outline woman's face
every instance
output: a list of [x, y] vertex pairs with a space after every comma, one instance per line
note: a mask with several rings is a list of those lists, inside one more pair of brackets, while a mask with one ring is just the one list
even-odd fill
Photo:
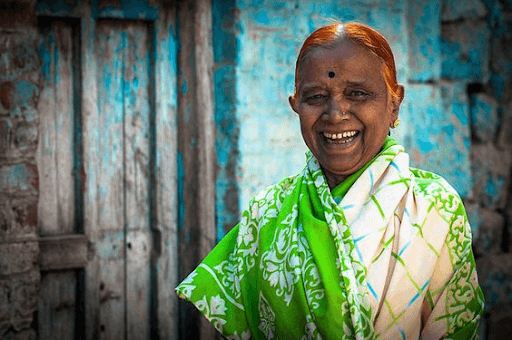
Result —
[[346, 40], [333, 49], [317, 48], [308, 53], [300, 68], [296, 95], [289, 98], [292, 109], [299, 114], [302, 134], [306, 144], [322, 166], [330, 187], [334, 187], [369, 161], [380, 151], [389, 129], [397, 118], [401, 99], [392, 97], [388, 92], [382, 72], [382, 61], [363, 47]]

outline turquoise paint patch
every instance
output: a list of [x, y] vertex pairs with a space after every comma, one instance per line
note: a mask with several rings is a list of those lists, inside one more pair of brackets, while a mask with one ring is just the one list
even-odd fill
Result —
[[428, 153], [430, 152], [434, 149], [435, 145], [426, 138], [425, 139], [422, 135], [417, 141], [419, 147], [423, 154], [424, 153]]
[[38, 53], [42, 61], [40, 70], [44, 78], [45, 82], [50, 82], [52, 79], [51, 71], [52, 61], [51, 46], [53, 46], [53, 34], [50, 34], [50, 29], [45, 29], [43, 34], [46, 35], [48, 40], [43, 39], [43, 41], [39, 47]]
[[29, 81], [23, 80], [19, 80], [14, 83], [14, 93], [13, 108], [10, 113], [11, 117], [23, 115], [26, 121], [29, 122], [33, 121], [38, 118], [35, 110], [25, 110], [31, 108], [35, 108], [35, 106], [40, 94], [39, 87], [33, 83]]
[[464, 126], [469, 126], [469, 118], [467, 112], [467, 105], [460, 103], [453, 103], [452, 106], [452, 111], [455, 115], [460, 123]]
[[[217, 153], [217, 173], [215, 195], [216, 193], [216, 209], [217, 243], [224, 237], [228, 229], [235, 225], [239, 217], [238, 204], [238, 184], [233, 170], [238, 166], [238, 150], [239, 123], [237, 119], [237, 87], [236, 68], [240, 61], [240, 39], [244, 39], [246, 33], [242, 24], [237, 20], [239, 11], [250, 11], [246, 8], [253, 5], [231, 0], [217, 0], [212, 2], [212, 27], [214, 59], [216, 66], [213, 76], [215, 91], [214, 101], [215, 113], [215, 123], [217, 132], [215, 142]], [[249, 15], [258, 26], [264, 26], [270, 22], [266, 9], [261, 9], [255, 13]], [[259, 4], [255, 8], [262, 8]]]
[[105, 197], [107, 195], [107, 191], [105, 187], [104, 186], [100, 186], [99, 191], [100, 198], [101, 197]]
[[269, 19], [267, 15], [267, 11], [265, 10], [261, 10], [257, 12], [256, 12], [253, 17], [256, 21], [256, 22], [260, 24], [265, 25], [269, 24]]
[[184, 80], [182, 86], [181, 90], [182, 94], [186, 94], [188, 91], [188, 84], [186, 80]]
[[13, 193], [19, 190], [27, 190], [31, 189], [31, 182], [33, 179], [33, 175], [30, 170], [26, 165], [22, 164], [18, 164], [11, 166], [7, 166], [0, 168], [0, 194], [6, 194]]
[[490, 83], [498, 99], [502, 99], [505, 88], [505, 78], [502, 74], [493, 73], [490, 79]]
[[54, 84], [56, 85], [60, 84], [61, 77], [60, 72], [57, 71], [57, 70], [59, 66], [60, 53], [57, 47], [55, 45], [53, 53], [54, 55], [54, 64], [56, 67], [56, 69], [54, 71]]
[[58, 14], [63, 15], [67, 14], [69, 15], [73, 10], [77, 8], [80, 2], [79, 0], [38, 0], [36, 3], [36, 12], [38, 15], [47, 14]]
[[158, 18], [158, 8], [149, 5], [150, 1], [146, 0], [120, 0], [118, 5], [111, 5], [103, 7], [100, 0], [91, 0], [91, 15], [95, 18], [99, 17], [104, 18], [136, 19], [155, 20]]

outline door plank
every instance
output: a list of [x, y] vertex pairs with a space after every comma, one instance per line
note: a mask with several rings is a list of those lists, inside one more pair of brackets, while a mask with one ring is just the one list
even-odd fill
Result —
[[54, 235], [74, 232], [74, 188], [73, 165], [74, 156], [73, 151], [74, 115], [73, 104], [73, 68], [72, 64], [73, 48], [73, 28], [69, 23], [61, 21], [46, 22], [42, 30], [42, 43], [40, 49], [44, 63], [43, 68], [44, 83], [40, 103], [40, 126], [37, 159], [40, 178], [40, 196], [38, 210], [39, 231], [41, 235]]
[[42, 274], [41, 278], [40, 297], [38, 303], [38, 323], [40, 326], [38, 332], [39, 339], [71, 340], [74, 339], [75, 327], [76, 297], [76, 284], [77, 280], [75, 271], [64, 271], [62, 272], [47, 272]]
[[150, 335], [150, 321], [149, 317], [151, 289], [150, 280], [150, 265], [149, 256], [152, 245], [150, 234], [149, 217], [150, 205], [149, 195], [150, 175], [150, 130], [149, 121], [153, 109], [150, 98], [155, 93], [150, 93], [149, 88], [153, 86], [150, 76], [150, 69], [152, 54], [152, 42], [149, 38], [149, 30], [153, 26], [141, 21], [132, 21], [124, 23], [120, 32], [125, 38], [125, 42], [123, 59], [124, 111], [125, 186], [126, 210], [126, 267], [127, 339], [148, 339]]
[[150, 339], [150, 325], [149, 321], [150, 301], [150, 276], [149, 257], [152, 244], [151, 239], [151, 235], [148, 231], [134, 230], [129, 230], [127, 233], [126, 245], [127, 253], [126, 287], [127, 315], [127, 339]]
[[[83, 91], [77, 91], [72, 68], [68, 83], [59, 79], [62, 89], [53, 86], [47, 97], [54, 99], [41, 104], [58, 115], [48, 116], [46, 138], [51, 150], [51, 163], [46, 158], [47, 177], [54, 179], [44, 183], [51, 185], [41, 198], [43, 210], [46, 236], [40, 239], [42, 250], [42, 268], [53, 271], [45, 273], [44, 287], [57, 294], [59, 287], [71, 293], [70, 281], [78, 295], [76, 271], [56, 272], [52, 270], [85, 266], [85, 271], [80, 272], [86, 279], [80, 285], [85, 292], [79, 303], [85, 302], [85, 321], [76, 321], [71, 325], [78, 327], [74, 332], [57, 330], [49, 338], [55, 338], [55, 334], [65, 334], [64, 339], [81, 335], [80, 327], [85, 327], [85, 339], [156, 338], [177, 338], [177, 298], [173, 291], [178, 281], [177, 204], [176, 190], [177, 130], [176, 118], [177, 106], [177, 69], [176, 4], [169, 4], [158, 11], [158, 18], [154, 25], [155, 36], [148, 34], [148, 22], [137, 22], [132, 32], [130, 26], [119, 27], [120, 21], [98, 20], [91, 12], [90, 5], [86, 4], [72, 14], [80, 17], [81, 44], [76, 44], [79, 49]], [[81, 117], [82, 155], [73, 155], [74, 132], [73, 116]], [[134, 50], [142, 51], [147, 44], [146, 54], [130, 60], [129, 45], [123, 45], [123, 39], [131, 34], [135, 36]], [[76, 199], [74, 195], [83, 195], [83, 212], [74, 217]], [[41, 300], [41, 304], [46, 303], [45, 316], [59, 295], [48, 293], [49, 300]], [[77, 227], [74, 220], [83, 216], [83, 236], [72, 235]], [[57, 114], [63, 111], [64, 98], [68, 98], [70, 113], [67, 121]], [[68, 295], [60, 294], [64, 308], [59, 309], [59, 316], [72, 305]], [[68, 71], [59, 68], [50, 61], [53, 74], [65, 75]], [[82, 157], [82, 167], [73, 172], [73, 162]], [[74, 173], [80, 173], [83, 182], [75, 188]], [[108, 47], [117, 46], [112, 58], [107, 57]], [[82, 94], [81, 100], [73, 104], [77, 92]], [[109, 75], [115, 86], [106, 86]], [[70, 134], [60, 132], [65, 126], [69, 127]], [[68, 184], [59, 181], [69, 174]], [[113, 38], [113, 44], [106, 42], [106, 37]], [[81, 114], [72, 111], [73, 107], [81, 110]], [[46, 327], [47, 334], [52, 334], [51, 328]]]
[[[87, 265], [88, 255], [88, 241], [86, 236], [82, 234], [69, 234], [71, 235], [48, 236], [39, 238], [40, 250], [40, 261], [39, 261], [41, 270], [54, 270], [82, 268]], [[76, 276], [73, 272], [73, 277]]]
[[177, 210], [177, 123], [176, 119], [177, 109], [177, 66], [176, 5], [160, 9], [160, 15], [155, 24], [156, 34], [155, 41], [159, 42], [155, 47], [156, 51], [155, 70], [155, 161], [155, 194], [156, 198], [155, 207], [156, 218], [153, 226], [154, 246], [152, 260], [153, 275], [156, 282], [157, 292], [153, 292], [153, 308], [156, 308], [156, 316], [158, 327], [158, 334], [160, 339], [178, 339], [178, 299], [173, 290], [178, 283], [179, 272], [178, 267]]
[[[214, 247], [216, 239], [215, 212], [215, 161], [212, 84], [211, 71], [213, 67], [211, 40], [211, 2], [207, 0], [190, 0], [179, 3], [179, 37], [180, 43], [178, 88], [182, 90], [179, 94], [179, 151], [182, 156], [183, 176], [183, 187], [179, 194], [183, 196], [180, 205], [180, 214], [179, 243], [180, 279], [184, 279]], [[215, 339], [217, 333], [205, 318], [199, 315], [197, 311], [191, 304], [180, 302], [180, 336], [189, 338], [206, 339]]]
[[83, 146], [83, 207], [84, 231], [91, 244], [91, 253], [85, 271], [85, 297], [85, 340], [96, 340], [100, 338], [100, 266], [97, 243], [100, 236], [98, 217], [98, 203], [96, 199], [98, 195], [98, 186], [99, 156], [98, 151], [99, 145], [99, 110], [97, 106], [98, 100], [98, 90], [96, 78], [98, 68], [96, 63], [95, 42], [96, 21], [92, 15], [90, 9], [87, 5], [83, 11], [81, 30], [82, 46], [81, 53], [83, 57], [82, 62], [83, 81], [82, 116]]
[[[36, 159], [40, 176], [40, 194], [38, 204], [38, 226], [40, 235], [60, 235], [70, 234], [74, 232], [74, 194], [74, 178], [73, 173], [74, 151], [73, 147], [74, 137], [74, 76], [73, 57], [77, 52], [73, 41], [76, 22], [68, 20], [46, 20], [39, 20], [41, 38], [40, 51], [43, 62], [42, 69], [43, 81], [42, 92], [39, 104], [39, 141]], [[38, 304], [38, 331], [40, 339], [73, 339], [75, 330], [76, 296], [77, 279], [75, 271], [43, 273]], [[52, 269], [73, 268], [79, 265], [83, 266], [87, 253], [87, 244], [83, 242], [69, 254], [70, 247], [78, 243], [59, 242], [60, 236], [53, 236], [40, 239], [41, 256], [40, 261], [41, 270]], [[64, 240], [73, 240], [72, 236]]]
[[119, 257], [111, 257], [107, 254], [103, 254], [99, 248], [101, 286], [104, 287], [101, 293], [100, 310], [100, 339], [124, 339], [126, 334], [125, 323], [126, 304], [125, 295], [125, 280], [124, 237], [125, 216], [124, 167], [124, 130], [123, 73], [124, 51], [126, 47], [126, 36], [117, 31], [115, 21], [105, 20], [97, 20], [95, 52], [98, 66], [97, 70], [99, 123], [96, 128], [100, 130], [98, 148], [89, 152], [98, 152], [100, 158], [97, 175], [97, 181], [98, 194], [96, 198], [98, 213], [98, 228], [105, 233], [118, 235], [118, 246], [121, 250]]

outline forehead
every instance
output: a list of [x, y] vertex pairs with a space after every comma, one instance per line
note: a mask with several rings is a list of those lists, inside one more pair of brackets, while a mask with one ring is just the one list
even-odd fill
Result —
[[364, 47], [346, 40], [344, 40], [332, 48], [317, 47], [307, 53], [297, 75], [300, 83], [323, 79], [328, 77], [329, 71], [334, 71], [336, 75], [334, 79], [345, 79], [349, 81], [384, 81], [382, 70], [383, 63], [379, 58]]

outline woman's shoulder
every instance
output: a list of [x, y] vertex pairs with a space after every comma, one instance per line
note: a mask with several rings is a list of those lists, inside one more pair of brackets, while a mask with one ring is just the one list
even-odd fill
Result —
[[302, 178], [301, 174], [297, 174], [295, 175], [289, 176], [274, 184], [268, 186], [261, 190], [251, 199], [251, 203], [260, 201], [262, 200], [275, 199], [287, 194], [294, 190], [299, 182]]
[[435, 208], [446, 220], [451, 220], [456, 215], [465, 215], [462, 199], [456, 190], [441, 176], [432, 172], [415, 168], [409, 168], [413, 178], [414, 193], [416, 197], [425, 200], [429, 205], [433, 203]]
[[297, 192], [298, 184], [302, 183], [303, 178], [302, 174], [298, 174], [286, 177], [280, 181], [261, 190], [254, 196], [249, 201], [247, 209], [241, 215], [248, 214], [253, 218], [261, 217], [268, 214], [273, 215], [279, 211], [284, 201], [292, 196], [292, 193]]

